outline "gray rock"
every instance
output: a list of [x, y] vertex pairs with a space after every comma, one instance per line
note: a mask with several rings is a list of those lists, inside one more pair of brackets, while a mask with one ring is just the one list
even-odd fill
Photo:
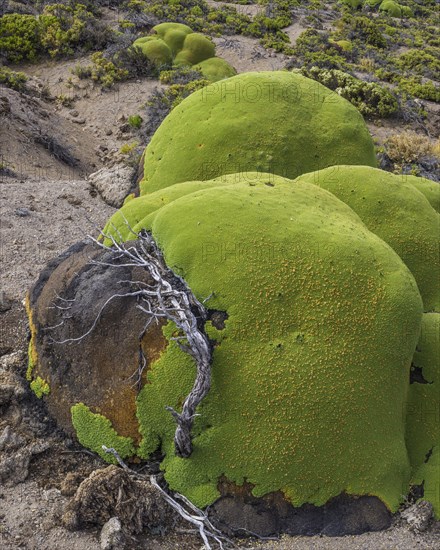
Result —
[[117, 164], [110, 168], [103, 168], [89, 176], [89, 181], [94, 188], [99, 192], [104, 201], [108, 204], [117, 208], [121, 207], [126, 196], [131, 192], [132, 186], [132, 168], [126, 166], [122, 164]]
[[25, 443], [25, 439], [11, 430], [11, 428], [8, 424], [0, 435], [0, 451], [8, 450], [9, 451], [17, 449]]
[[29, 209], [22, 207], [15, 209], [15, 214], [19, 217], [27, 217], [31, 215], [31, 213]]
[[126, 544], [126, 538], [122, 530], [122, 525], [118, 517], [111, 517], [104, 525], [101, 531], [100, 538], [100, 544], [102, 550], [111, 550], [122, 549]]
[[4, 459], [0, 460], [0, 483], [10, 487], [22, 482], [25, 481], [28, 476], [30, 462], [33, 456], [42, 453], [51, 447], [50, 443], [45, 441], [40, 440], [14, 453], [7, 455]]
[[433, 507], [431, 503], [423, 500], [416, 503], [405, 510], [401, 513], [401, 517], [406, 521], [411, 531], [422, 532], [427, 530], [431, 521], [433, 517]]

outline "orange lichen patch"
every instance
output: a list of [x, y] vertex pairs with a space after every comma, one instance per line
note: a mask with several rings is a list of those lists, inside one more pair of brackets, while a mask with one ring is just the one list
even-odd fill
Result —
[[[136, 400], [138, 393], [138, 375], [137, 370], [139, 362], [139, 357], [136, 353], [132, 359], [131, 363], [132, 367], [132, 374], [130, 378], [127, 378], [125, 385], [120, 385], [116, 388], [112, 386], [108, 388], [104, 397], [100, 402], [99, 410], [98, 412], [110, 420], [114, 429], [122, 436], [132, 438], [136, 445], [140, 444], [141, 437], [139, 431], [139, 423], [136, 414]], [[164, 350], [167, 343], [162, 334], [162, 329], [163, 323], [151, 326], [145, 335], [142, 342], [142, 347], [145, 359], [145, 366], [142, 372], [141, 378], [140, 387], [147, 383], [147, 376], [150, 365], [156, 361]]]

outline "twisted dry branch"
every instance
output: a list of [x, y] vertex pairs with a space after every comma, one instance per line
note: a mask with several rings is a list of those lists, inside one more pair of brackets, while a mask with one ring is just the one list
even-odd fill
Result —
[[[118, 267], [124, 266], [145, 268], [153, 282], [149, 284], [139, 281], [135, 282], [137, 288], [132, 293], [138, 300], [137, 307], [149, 316], [143, 331], [143, 335], [153, 320], [165, 319], [174, 322], [184, 336], [174, 339], [182, 350], [187, 353], [194, 359], [197, 369], [197, 376], [191, 391], [185, 400], [180, 414], [170, 406], [166, 407], [175, 419], [177, 424], [174, 440], [177, 455], [184, 458], [189, 457], [192, 452], [191, 432], [197, 407], [209, 391], [211, 382], [212, 347], [204, 330], [204, 323], [206, 319], [206, 309], [196, 298], [183, 279], [174, 273], [166, 264], [164, 258], [151, 233], [143, 230], [137, 235], [137, 240], [129, 245], [119, 242], [112, 236], [102, 235], [112, 243], [111, 247], [91, 237], [92, 241], [100, 247], [112, 253], [112, 258], [106, 265]], [[114, 264], [114, 257], [118, 262]]]

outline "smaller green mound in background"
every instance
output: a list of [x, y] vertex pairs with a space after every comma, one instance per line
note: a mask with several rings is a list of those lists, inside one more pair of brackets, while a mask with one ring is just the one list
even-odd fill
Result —
[[193, 67], [196, 70], [200, 71], [205, 78], [211, 82], [216, 82], [220, 80], [234, 76], [236, 73], [235, 69], [227, 62], [223, 59], [218, 57], [213, 57], [199, 63]]
[[212, 82], [235, 75], [236, 71], [229, 63], [222, 59], [215, 57], [215, 46], [211, 39], [199, 33], [193, 32], [191, 28], [186, 25], [178, 23], [162, 23], [152, 28], [154, 34], [134, 40], [133, 46], [140, 48], [145, 56], [158, 67], [169, 66], [179, 67], [186, 66], [193, 66], [199, 64], [196, 70], [200, 70], [205, 77]]

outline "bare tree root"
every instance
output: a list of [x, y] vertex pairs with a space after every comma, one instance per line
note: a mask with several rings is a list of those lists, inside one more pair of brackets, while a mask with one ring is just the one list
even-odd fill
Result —
[[[176, 493], [172, 496], [163, 489], [157, 481], [155, 476], [151, 475], [149, 478], [150, 483], [156, 488], [167, 503], [184, 519], [196, 527], [202, 539], [207, 550], [213, 550], [209, 540], [212, 539], [218, 544], [220, 550], [224, 550], [226, 544], [233, 547], [237, 546], [232, 541], [223, 535], [221, 531], [216, 528], [211, 522], [205, 512], [197, 507], [183, 495]], [[116, 459], [122, 468], [128, 471], [135, 476], [144, 479], [145, 477], [130, 469], [124, 462], [114, 448], [109, 448], [104, 445], [101, 446], [106, 453], [112, 454]], [[183, 504], [181, 504], [176, 500], [180, 500]]]

